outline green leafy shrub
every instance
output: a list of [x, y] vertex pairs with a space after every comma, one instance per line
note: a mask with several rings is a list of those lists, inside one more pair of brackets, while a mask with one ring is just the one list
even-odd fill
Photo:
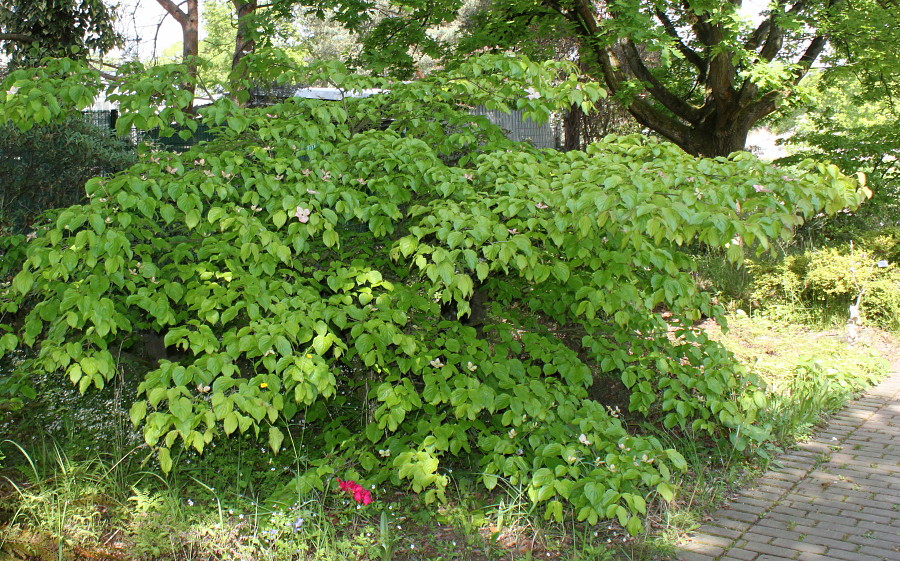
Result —
[[[745, 154], [715, 160], [695, 159], [674, 146], [640, 137], [607, 138], [582, 152], [542, 151], [509, 141], [482, 117], [469, 116], [458, 101], [499, 109], [514, 107], [537, 119], [554, 107], [596, 100], [598, 87], [558, 76], [572, 67], [496, 56], [473, 59], [457, 70], [406, 84], [350, 76], [338, 65], [279, 73], [288, 84], [329, 80], [347, 89], [389, 88], [391, 93], [338, 103], [292, 100], [262, 109], [243, 109], [226, 97], [199, 111], [201, 120], [217, 129], [217, 139], [180, 154], [150, 152], [124, 174], [87, 182], [88, 204], [63, 210], [50, 228], [28, 244], [27, 258], [4, 304], [20, 320], [19, 344], [40, 347], [35, 367], [62, 374], [83, 391], [106, 384], [117, 373], [116, 353], [151, 337], [162, 341], [158, 367], [146, 371], [130, 414], [167, 472], [173, 467], [173, 446], [203, 451], [213, 440], [246, 433], [264, 435], [274, 453], [303, 434], [315, 454], [290, 486], [297, 495], [323, 489], [333, 477], [407, 486], [430, 501], [444, 497], [450, 465], [477, 472], [488, 489], [501, 479], [527, 488], [528, 496], [558, 521], [568, 509], [580, 520], [617, 519], [633, 533], [640, 531], [649, 495], [671, 499], [673, 471], [686, 468], [682, 455], [625, 423], [587, 395], [594, 376], [617, 375], [630, 392], [630, 414], [698, 437], [729, 439], [739, 451], [767, 437], [755, 422], [762, 395], [729, 353], [693, 326], [698, 319], [722, 312], [692, 279], [694, 264], [682, 247], [696, 242], [723, 249], [734, 262], [744, 255], [735, 238], [765, 247], [811, 215], [857, 205], [864, 195], [832, 166], [808, 164], [796, 179]], [[161, 118], [136, 113], [149, 102], [133, 98], [121, 120], [157, 127]], [[171, 81], [145, 79], [138, 93], [170, 88]], [[7, 97], [8, 115], [21, 115], [29, 105]], [[17, 96], [47, 96], [20, 79]], [[186, 122], [175, 95], [168, 115]]]
[[110, 135], [109, 131], [88, 122], [79, 114], [61, 122], [33, 128], [23, 131], [11, 123], [0, 125], [0, 231], [26, 234], [39, 214], [49, 209], [65, 207], [84, 202], [84, 184], [89, 178], [104, 174], [112, 174], [132, 165], [136, 160], [133, 147]]
[[773, 436], [780, 442], [790, 441], [808, 432], [811, 427], [818, 423], [822, 416], [840, 409], [851, 399], [878, 380], [879, 376], [875, 368], [860, 371], [850, 372], [843, 370], [839, 364], [832, 364], [829, 360], [807, 359], [796, 365], [790, 375], [779, 380], [770, 390], [768, 410]]
[[861, 317], [865, 322], [888, 329], [896, 329], [900, 324], [900, 271], [896, 262], [881, 258], [897, 251], [892, 233], [874, 234], [861, 246], [874, 248], [879, 246], [877, 255], [865, 250], [851, 250], [849, 245], [838, 248], [825, 248], [788, 256], [776, 263], [761, 261], [749, 265], [753, 276], [752, 296], [755, 306], [770, 309], [780, 308], [794, 314], [805, 310], [806, 319], [824, 321], [834, 318], [847, 319], [849, 306], [859, 303]]
[[857, 248], [869, 254], [874, 260], [886, 260], [892, 263], [900, 263], [900, 227], [885, 228], [870, 230], [861, 234], [854, 239]]

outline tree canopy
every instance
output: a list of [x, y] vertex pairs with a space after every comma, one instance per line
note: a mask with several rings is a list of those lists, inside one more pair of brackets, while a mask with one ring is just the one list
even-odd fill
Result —
[[37, 63], [43, 56], [72, 57], [86, 56], [90, 52], [105, 53], [121, 41], [114, 29], [114, 12], [101, 0], [11, 0], [0, 5], [0, 40], [4, 53], [10, 56], [13, 65], [21, 64], [27, 60]]
[[[741, 10], [741, 1], [615, 1], [497, 0], [487, 3], [467, 26], [468, 36], [459, 41], [463, 53], [479, 49], [525, 49], [534, 54], [534, 46], [547, 40], [574, 39], [578, 58], [617, 96], [641, 124], [677, 144], [690, 153], [709, 156], [724, 155], [743, 148], [750, 128], [791, 98], [801, 79], [825, 51], [830, 37], [837, 37], [857, 61], [893, 58], [897, 41], [890, 30], [893, 17], [887, 8], [868, 15], [866, 7], [850, 2], [822, 1], [772, 2], [757, 23]], [[392, 69], [408, 75], [416, 66], [410, 44], [430, 55], [446, 54], [449, 46], [436, 40], [429, 29], [457, 17], [458, 0], [434, 0], [427, 2], [397, 0], [391, 3], [397, 13], [380, 21], [365, 39], [371, 69]], [[344, 2], [337, 0], [326, 3], [335, 9], [344, 25], [358, 28], [368, 24], [367, 15], [376, 8], [374, 2]], [[877, 30], [876, 37], [892, 41], [878, 44], [853, 27], [860, 16]]]

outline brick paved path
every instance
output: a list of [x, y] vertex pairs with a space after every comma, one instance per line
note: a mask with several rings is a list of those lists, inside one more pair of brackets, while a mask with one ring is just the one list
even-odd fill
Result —
[[712, 521], [700, 528], [682, 548], [678, 555], [679, 561], [774, 561], [787, 560], [810, 561], [900, 561], [900, 373], [896, 373], [840, 412], [815, 439], [780, 457], [778, 466], [758, 480], [754, 486], [712, 515]]

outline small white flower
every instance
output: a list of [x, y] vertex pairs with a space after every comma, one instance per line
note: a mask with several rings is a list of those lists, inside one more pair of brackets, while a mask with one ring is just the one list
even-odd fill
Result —
[[580, 443], [588, 447], [591, 443], [585, 434], [580, 434], [579, 438], [578, 439]]
[[430, 361], [430, 365], [435, 368], [442, 368], [444, 365], [439, 358], [435, 358], [434, 360]]
[[517, 433], [516, 429], [514, 428], [512, 428], [508, 433], [509, 438], [511, 439], [516, 437]]
[[477, 369], [478, 368], [476, 364], [475, 366], [470, 360], [467, 364], [467, 369], [471, 372], [475, 372]]

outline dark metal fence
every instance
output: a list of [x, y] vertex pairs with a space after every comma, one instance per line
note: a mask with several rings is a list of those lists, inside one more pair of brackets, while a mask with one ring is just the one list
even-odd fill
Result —
[[[148, 141], [157, 145], [162, 149], [175, 152], [184, 152], [199, 142], [212, 140], [214, 136], [209, 131], [207, 126], [201, 124], [188, 140], [184, 140], [177, 134], [167, 137], [160, 137], [158, 129], [147, 131], [139, 131], [132, 128], [127, 137], [122, 139], [136, 145], [143, 141]], [[111, 135], [116, 136], [116, 125], [119, 115], [117, 109], [107, 110], [90, 110], [82, 112], [84, 119], [90, 123], [104, 130], [108, 131]]]

